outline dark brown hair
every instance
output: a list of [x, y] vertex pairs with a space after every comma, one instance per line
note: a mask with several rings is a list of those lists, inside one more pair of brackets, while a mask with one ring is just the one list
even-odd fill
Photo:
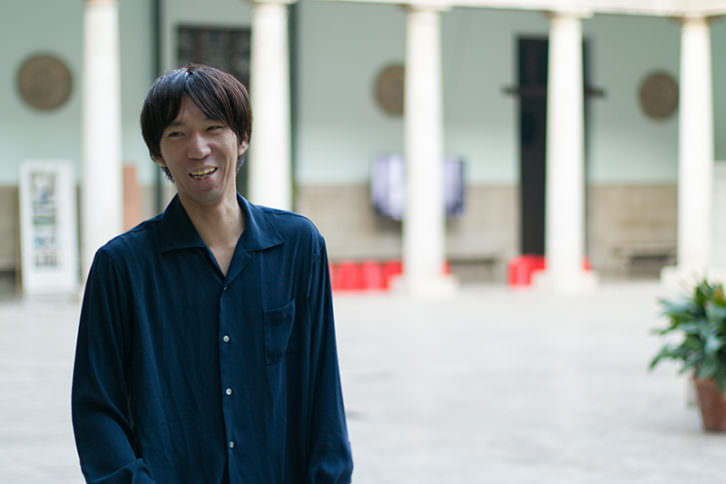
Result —
[[[252, 122], [252, 114], [247, 90], [243, 84], [230, 74], [209, 66], [197, 64], [190, 64], [182, 68], [170, 71], [157, 78], [146, 96], [141, 114], [141, 123], [142, 135], [152, 157], [161, 157], [160, 142], [164, 129], [172, 123], [177, 116], [183, 96], [187, 95], [208, 118], [224, 122], [237, 136], [238, 144], [250, 141]], [[237, 170], [242, 166], [244, 154], [237, 160]], [[171, 180], [171, 175], [167, 168], [162, 168]]]

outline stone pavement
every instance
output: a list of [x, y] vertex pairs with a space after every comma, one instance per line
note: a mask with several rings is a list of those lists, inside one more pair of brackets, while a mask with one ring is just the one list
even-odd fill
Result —
[[[676, 364], [666, 364], [649, 374], [646, 365], [661, 343], [648, 329], [665, 324], [658, 316], [657, 298], [663, 294], [657, 284], [649, 282], [603, 284], [595, 293], [560, 297], [546, 292], [513, 291], [503, 286], [464, 287], [456, 299], [445, 301], [417, 301], [398, 295], [336, 295], [336, 313], [342, 377], [355, 463], [354, 482], [362, 484], [529, 483], [726, 483], [726, 435], [703, 433], [696, 408], [686, 406], [685, 377], [678, 377]], [[9, 299], [0, 301], [0, 484], [82, 483], [72, 438], [69, 414], [69, 389], [78, 307], [73, 301], [28, 301]]]

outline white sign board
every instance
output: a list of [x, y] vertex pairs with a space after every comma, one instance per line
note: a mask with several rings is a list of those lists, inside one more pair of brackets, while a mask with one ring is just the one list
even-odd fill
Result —
[[25, 295], [75, 292], [78, 288], [79, 278], [75, 187], [71, 163], [63, 161], [25, 161], [20, 165], [20, 202], [21, 262], [22, 288]]

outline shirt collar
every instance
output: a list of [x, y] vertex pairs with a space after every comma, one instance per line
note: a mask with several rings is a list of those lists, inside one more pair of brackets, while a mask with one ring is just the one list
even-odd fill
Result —
[[[172, 250], [196, 247], [206, 247], [176, 194], [161, 217], [160, 230], [160, 249], [162, 253]], [[284, 240], [277, 229], [263, 210], [245, 199], [237, 193], [237, 200], [245, 215], [245, 226], [239, 242], [245, 250], [250, 251], [262, 250], [282, 244]]]

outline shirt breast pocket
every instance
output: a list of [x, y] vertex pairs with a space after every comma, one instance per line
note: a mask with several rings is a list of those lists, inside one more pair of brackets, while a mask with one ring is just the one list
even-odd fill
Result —
[[290, 338], [294, 326], [295, 314], [295, 302], [294, 299], [282, 306], [264, 311], [265, 365], [274, 365], [280, 361], [287, 351]]

